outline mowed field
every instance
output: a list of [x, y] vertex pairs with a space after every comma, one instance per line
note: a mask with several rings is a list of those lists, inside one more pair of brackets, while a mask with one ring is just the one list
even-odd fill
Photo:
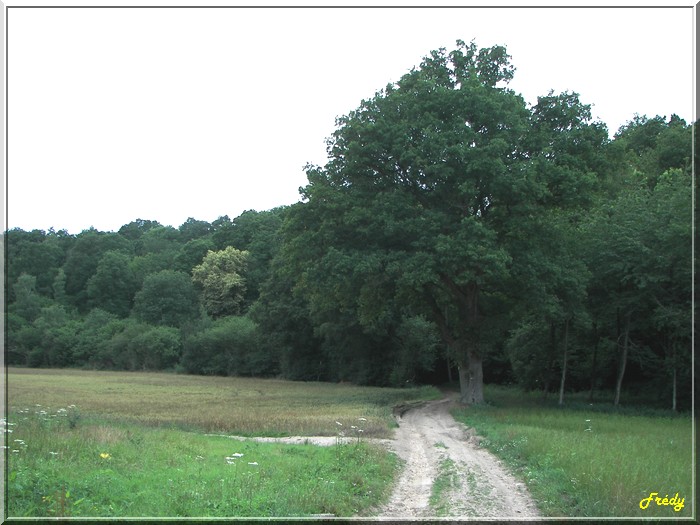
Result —
[[[8, 417], [3, 422], [8, 450], [8, 516], [195, 517], [366, 515], [387, 496], [398, 467], [396, 458], [380, 447], [364, 442], [367, 437], [389, 437], [392, 424], [391, 407], [397, 403], [441, 397], [436, 389], [385, 389], [332, 384], [293, 382], [269, 379], [206, 377], [170, 374], [12, 368], [8, 370]], [[354, 438], [351, 443], [322, 447], [231, 440], [230, 435], [258, 436], [319, 435]]]

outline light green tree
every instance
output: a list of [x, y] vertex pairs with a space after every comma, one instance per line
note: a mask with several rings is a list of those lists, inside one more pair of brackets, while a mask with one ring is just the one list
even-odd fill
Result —
[[246, 287], [244, 275], [246, 271], [249, 253], [232, 247], [228, 247], [219, 251], [208, 251], [201, 263], [192, 269], [192, 280], [201, 291], [202, 304], [207, 312], [214, 318], [230, 315], [239, 315], [244, 296]]

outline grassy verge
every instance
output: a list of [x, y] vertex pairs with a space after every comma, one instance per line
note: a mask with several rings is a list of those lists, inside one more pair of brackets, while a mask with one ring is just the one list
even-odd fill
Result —
[[[395, 456], [364, 441], [364, 436], [388, 436], [392, 403], [438, 394], [431, 390], [386, 390], [339, 385], [153, 374], [11, 369], [8, 377], [10, 413], [3, 423], [8, 464], [7, 492], [9, 517], [256, 517], [332, 515], [346, 516], [367, 514], [387, 496], [397, 467]], [[328, 447], [245, 442], [206, 433], [262, 435], [337, 435], [342, 428], [359, 437], [356, 442]]]
[[[490, 405], [454, 410], [455, 417], [475, 429], [484, 439], [482, 444], [506, 461], [526, 482], [541, 511], [548, 516], [671, 518], [689, 518], [692, 514], [692, 422], [689, 416], [662, 415], [657, 411], [654, 416], [635, 415], [629, 410], [621, 414], [609, 408], [579, 404], [574, 408], [563, 408], [541, 403], [538, 397], [525, 395], [514, 389], [490, 386], [485, 393]], [[654, 501], [645, 509], [640, 509], [640, 502], [656, 491], [661, 498], [672, 498], [678, 493], [680, 498], [685, 498], [684, 507], [675, 512], [673, 505], [658, 505]]]

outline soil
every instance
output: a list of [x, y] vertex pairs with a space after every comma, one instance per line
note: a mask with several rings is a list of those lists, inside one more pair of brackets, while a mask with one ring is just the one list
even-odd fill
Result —
[[[398, 426], [393, 439], [363, 440], [379, 443], [398, 455], [404, 464], [389, 501], [371, 514], [383, 519], [392, 518], [410, 519], [435, 517], [523, 519], [539, 517], [539, 513], [523, 482], [514, 478], [494, 455], [479, 446], [479, 439], [473, 430], [455, 421], [448, 411], [456, 402], [456, 394], [450, 394], [447, 398], [402, 408], [394, 413]], [[339, 442], [337, 437], [242, 438], [235, 436], [228, 436], [235, 439], [296, 444], [308, 443], [323, 446], [330, 446]], [[431, 504], [431, 497], [436, 480], [440, 480], [441, 492]]]
[[[472, 518], [478, 517], [523, 519], [539, 517], [538, 511], [524, 484], [512, 476], [495, 456], [479, 446], [479, 439], [472, 430], [454, 420], [449, 411], [455, 402], [456, 394], [442, 400], [430, 402], [422, 406], [408, 410], [401, 416], [396, 416], [399, 427], [396, 431], [394, 440], [388, 442], [389, 448], [405, 461], [405, 466], [389, 501], [378, 513], [378, 517], [409, 518], [429, 518], [433, 517]], [[432, 507], [430, 501], [434, 482], [442, 470], [445, 484], [440, 496]]]

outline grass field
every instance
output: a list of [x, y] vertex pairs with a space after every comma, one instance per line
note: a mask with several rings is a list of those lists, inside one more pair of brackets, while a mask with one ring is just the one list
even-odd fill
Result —
[[[573, 401], [565, 409], [541, 401], [540, 394], [526, 395], [514, 389], [488, 386], [484, 393], [490, 404], [479, 408], [457, 409], [453, 413], [458, 420], [476, 428], [478, 434], [484, 437], [482, 444], [504, 459], [527, 483], [542, 512], [549, 516], [666, 518], [688, 518], [692, 516], [693, 487], [692, 482], [692, 421], [689, 415], [679, 416], [654, 410], [652, 416], [632, 409], [617, 411], [610, 406]], [[685, 499], [683, 508], [676, 511], [673, 505], [658, 505], [653, 499], [644, 510], [639, 503], [655, 491], [662, 500], [666, 495], [670, 501], [676, 494]]]
[[[363, 515], [387, 496], [397, 468], [395, 457], [363, 441], [364, 436], [389, 436], [392, 421], [391, 406], [402, 401], [440, 397], [435, 389], [385, 389], [316, 383], [297, 383], [273, 380], [187, 376], [170, 374], [14, 369], [8, 371], [9, 416], [3, 423], [8, 451], [8, 516], [174, 517], [305, 516], [328, 514], [339, 516]], [[307, 445], [285, 445], [232, 440], [224, 435], [341, 435], [357, 436], [353, 443], [322, 447]]]
[[[7, 461], [9, 516], [50, 517], [158, 517], [339, 516], [368, 515], [387, 496], [398, 468], [396, 457], [363, 441], [364, 437], [388, 437], [394, 422], [390, 407], [403, 402], [441, 397], [437, 389], [384, 389], [332, 384], [166, 374], [11, 368], [8, 372], [8, 419], [3, 421]], [[484, 445], [501, 457], [526, 481], [542, 513], [549, 516], [667, 518], [690, 518], [692, 511], [692, 419], [659, 411], [615, 410], [603, 404], [590, 405], [572, 397], [565, 409], [541, 401], [538, 395], [525, 395], [515, 389], [486, 386], [487, 406], [455, 410], [454, 417], [477, 429]], [[340, 436], [340, 432], [359, 438], [351, 444], [323, 447], [234, 441], [226, 435], [270, 436], [303, 435]], [[438, 515], [445, 513], [441, 494], [453, 485], [450, 465], [443, 465], [430, 500]], [[682, 510], [652, 502], [643, 510], [638, 505], [653, 492], [685, 499]]]
[[272, 379], [213, 377], [157, 373], [90, 371], [67, 369], [42, 369], [10, 368], [8, 376], [9, 412], [39, 404], [44, 407], [58, 408], [76, 404], [83, 415], [149, 425], [251, 436], [321, 435], [334, 436], [338, 428], [334, 421], [353, 420], [359, 417], [366, 418], [364, 435], [370, 437], [390, 437], [391, 407], [396, 403], [417, 399], [438, 398], [442, 395], [434, 388], [400, 389], [361, 387], [348, 384], [336, 384], [313, 382], [294, 382]]

